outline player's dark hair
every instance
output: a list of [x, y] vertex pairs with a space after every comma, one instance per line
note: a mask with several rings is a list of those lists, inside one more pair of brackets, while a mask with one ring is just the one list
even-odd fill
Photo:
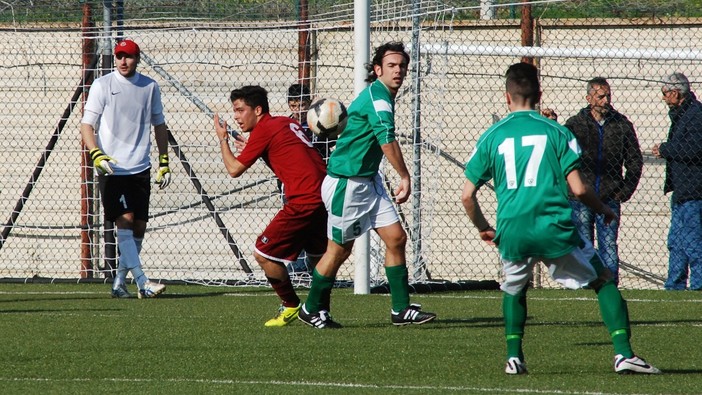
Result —
[[309, 86], [302, 84], [297, 83], [292, 85], [288, 88], [287, 95], [287, 100], [290, 101], [296, 100], [303, 101], [311, 101], [311, 94]]
[[269, 113], [269, 105], [267, 96], [267, 92], [263, 87], [256, 85], [254, 85], [240, 87], [242, 88], [232, 90], [230, 97], [230, 101], [232, 102], [236, 100], [243, 100], [246, 105], [253, 108], [260, 106], [263, 114]]
[[589, 95], [596, 85], [597, 86], [605, 86], [609, 87], [610, 86], [607, 80], [603, 77], [595, 77], [588, 81], [586, 87], [586, 94], [588, 94]]
[[374, 68], [375, 65], [382, 66], [382, 62], [387, 52], [395, 52], [400, 53], [408, 65], [410, 61], [410, 56], [406, 51], [402, 42], [388, 42], [376, 48], [374, 56], [371, 63], [365, 65], [368, 75], [365, 81], [367, 82], [371, 82], [375, 81], [378, 77], [375, 73]]
[[537, 68], [533, 65], [525, 62], [520, 62], [510, 66], [505, 74], [506, 78], [506, 91], [512, 96], [513, 100], [517, 101], [521, 100], [533, 108], [540, 99], [541, 94]]

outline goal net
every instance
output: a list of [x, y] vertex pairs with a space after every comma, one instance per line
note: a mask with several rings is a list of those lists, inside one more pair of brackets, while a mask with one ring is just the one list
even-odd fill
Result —
[[[116, 256], [102, 213], [90, 167], [81, 167], [80, 135], [81, 101], [63, 118], [73, 94], [82, 92], [81, 80], [94, 54], [98, 55], [97, 75], [117, 36], [135, 39], [144, 54], [138, 70], [160, 82], [167, 123], [173, 135], [171, 156], [172, 184], [165, 190], [152, 189], [149, 223], [141, 257], [146, 272], [155, 279], [213, 284], [265, 284], [265, 278], [252, 257], [254, 240], [283, 204], [274, 174], [260, 161], [239, 178], [230, 178], [224, 169], [213, 127], [213, 112], [233, 123], [228, 92], [243, 85], [259, 84], [268, 90], [272, 114], [289, 115], [286, 94], [289, 85], [303, 81], [310, 84], [315, 98], [334, 97], [350, 104], [354, 93], [353, 2], [252, 1], [160, 2], [147, 0], [114, 2], [108, 21], [101, 2], [62, 1], [62, 16], [40, 14], [56, 1], [8, 2], [0, 6], [0, 92], [4, 132], [0, 136], [0, 209], [6, 218], [0, 246], [0, 276], [6, 280], [109, 281]], [[695, 87], [702, 69], [699, 63], [701, 24], [692, 11], [681, 8], [676, 17], [657, 18], [632, 5], [615, 11], [594, 10], [585, 16], [574, 1], [534, 2], [530, 49], [521, 45], [525, 35], [521, 4], [495, 2], [492, 19], [486, 19], [478, 3], [467, 7], [447, 2], [379, 1], [371, 4], [371, 48], [388, 41], [403, 41], [413, 53], [410, 73], [398, 96], [395, 114], [399, 141], [414, 181], [411, 201], [397, 207], [408, 236], [408, 261], [412, 283], [452, 287], [473, 281], [493, 283], [501, 278], [498, 252], [480, 241], [460, 205], [464, 163], [482, 131], [505, 114], [503, 75], [508, 65], [528, 56], [539, 66], [544, 93], [540, 107], [555, 107], [562, 123], [585, 106], [585, 82], [596, 75], [607, 78], [612, 86], [614, 107], [634, 123], [644, 155], [644, 174], [632, 199], [623, 204], [619, 240], [623, 288], [660, 288], [667, 271], [666, 234], [670, 220], [668, 198], [661, 192], [665, 164], [645, 151], [668, 136], [667, 109], [660, 99], [660, 79], [673, 71], [684, 71]], [[371, 237], [372, 283], [384, 283], [382, 242]], [[493, 221], [496, 203], [488, 187], [479, 193], [485, 212]], [[399, 181], [391, 165], [381, 168], [391, 190]], [[353, 282], [353, 263], [343, 265], [338, 280]], [[292, 273], [298, 284], [305, 285], [309, 275]], [[539, 286], [553, 286], [548, 280], [537, 276]]]

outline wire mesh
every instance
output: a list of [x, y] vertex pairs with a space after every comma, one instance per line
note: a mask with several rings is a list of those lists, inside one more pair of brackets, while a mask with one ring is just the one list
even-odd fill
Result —
[[[86, 41], [93, 46], [87, 55], [108, 53], [118, 35], [138, 41], [144, 54], [139, 71], [157, 80], [161, 86], [167, 123], [191, 169], [187, 173], [180, 158], [171, 154], [174, 183], [165, 191], [152, 191], [151, 216], [142, 254], [145, 269], [152, 278], [208, 282], [266, 282], [251, 256], [255, 238], [282, 205], [273, 173], [260, 162], [239, 179], [229, 179], [222, 165], [210, 115], [215, 112], [232, 122], [228, 93], [235, 87], [257, 83], [268, 89], [272, 114], [287, 115], [286, 87], [301, 80], [300, 31], [308, 33], [310, 84], [316, 97], [335, 97], [348, 104], [353, 98], [353, 3], [309, 1], [308, 20], [300, 24], [300, 1], [165, 1], [86, 2], [68, 1], [7, 1], [0, 5], [0, 114], [4, 131], [0, 136], [0, 208], [7, 219], [16, 214], [17, 221], [6, 221], [0, 254], [0, 276], [7, 278], [108, 278], [102, 214], [96, 191], [87, 200], [89, 216], [81, 208], [81, 184], [94, 191], [95, 183], [81, 181], [80, 102], [68, 118], [37, 180], [31, 177], [84, 73]], [[524, 56], [521, 4], [495, 2], [495, 19], [481, 19], [479, 3], [423, 2], [419, 8], [410, 1], [374, 1], [371, 10], [372, 47], [391, 40], [409, 43], [418, 32], [421, 55], [417, 74], [409, 76], [397, 99], [396, 118], [399, 139], [411, 172], [421, 169], [421, 189], [414, 192], [419, 204], [399, 206], [411, 238], [408, 244], [408, 261], [422, 269], [414, 272], [415, 280], [500, 280], [498, 252], [479, 241], [460, 204], [464, 164], [480, 134], [507, 111], [503, 96], [503, 71]], [[619, 252], [622, 267], [621, 285], [626, 288], [658, 288], [667, 276], [668, 253], [666, 241], [670, 218], [669, 198], [662, 191], [665, 162], [650, 155], [650, 146], [666, 140], [670, 121], [660, 96], [661, 78], [676, 70], [686, 74], [695, 88], [702, 72], [695, 54], [700, 52], [701, 23], [694, 9], [679, 2], [605, 2], [555, 1], [533, 3], [534, 47], [526, 55], [534, 57], [540, 69], [544, 94], [540, 106], [555, 108], [562, 123], [586, 106], [586, 82], [594, 76], [606, 77], [611, 85], [613, 106], [633, 122], [644, 158], [643, 176], [631, 200], [622, 204]], [[376, 281], [382, 281], [382, 248], [376, 239], [372, 256]], [[489, 188], [480, 193], [487, 216], [494, 216], [496, 202]], [[253, 272], [248, 274], [223, 234], [229, 232]], [[193, 183], [195, 176], [216, 209], [210, 211]], [[339, 279], [353, 281], [351, 263], [343, 266]], [[398, 180], [389, 165], [384, 169], [391, 187]], [[110, 3], [111, 23], [105, 22], [104, 3]], [[554, 286], [545, 276], [537, 276], [537, 285]], [[412, 90], [415, 78], [420, 80], [421, 93]], [[216, 224], [213, 212], [223, 220], [226, 230]], [[421, 140], [412, 138], [421, 129]], [[82, 24], [88, 14], [89, 27]]]

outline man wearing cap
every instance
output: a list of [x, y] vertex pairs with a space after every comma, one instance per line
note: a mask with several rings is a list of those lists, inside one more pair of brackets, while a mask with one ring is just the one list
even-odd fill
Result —
[[665, 77], [661, 91], [663, 100], [668, 106], [671, 123], [667, 141], [654, 145], [652, 152], [655, 156], [666, 160], [666, 174], [664, 184], [664, 193], [672, 192], [671, 203], [671, 222], [668, 238], [669, 260], [668, 277], [664, 288], [668, 290], [686, 290], [689, 277], [689, 290], [702, 290], [702, 105], [691, 90], [689, 81], [684, 74], [677, 72]]
[[95, 80], [90, 89], [81, 124], [81, 135], [93, 161], [94, 168], [98, 173], [99, 186], [106, 220], [115, 221], [120, 256], [118, 268], [112, 289], [112, 297], [121, 298], [131, 297], [126, 286], [126, 276], [129, 271], [137, 284], [139, 298], [156, 296], [165, 290], [165, 285], [150, 281], [143, 271], [139, 256], [146, 228], [148, 217], [150, 190], [150, 152], [151, 146], [150, 131], [153, 124], [159, 155], [159, 167], [156, 180], [162, 190], [170, 183], [170, 175], [168, 152], [168, 130], [164, 118], [159, 86], [154, 80], [135, 71], [140, 59], [140, 48], [133, 40], [123, 40], [114, 47], [115, 71]]

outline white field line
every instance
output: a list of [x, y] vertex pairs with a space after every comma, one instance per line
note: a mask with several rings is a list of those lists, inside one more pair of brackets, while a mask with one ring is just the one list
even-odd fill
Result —
[[[288, 387], [292, 386], [303, 387], [330, 388], [348, 388], [390, 390], [418, 390], [430, 392], [435, 392], [453, 391], [462, 393], [467, 392], [504, 393], [539, 394], [578, 395], [620, 395], [616, 393], [610, 393], [583, 391], [557, 390], [545, 390], [521, 388], [514, 388], [451, 386], [434, 386], [424, 385], [420, 386], [406, 385], [386, 385], [355, 383], [299, 381], [287, 381], [273, 380], [269, 381], [259, 380], [200, 379], [175, 378], [169, 379], [113, 378], [86, 378], [64, 379], [38, 378], [16, 378], [0, 377], [0, 382], [22, 382], [61, 383], [108, 382], [145, 383], [152, 383], [156, 384], [165, 382], [188, 383], [219, 385], [230, 385], [234, 386], [241, 385], [282, 386]], [[630, 394], [626, 395], [646, 395], [644, 394]]]
[[[502, 299], [502, 293], [496, 293], [493, 295], [477, 295], [473, 294], [459, 295], [458, 294], [448, 295], [439, 293], [433, 294], [412, 294], [412, 298], [425, 298], [430, 299], [434, 298], [455, 299], [468, 299], [489, 300]], [[102, 295], [106, 292], [100, 291], [0, 291], [0, 295], [98, 295]], [[656, 303], [702, 303], [702, 298], [698, 299], [688, 299], [630, 298], [625, 298], [627, 302]], [[551, 301], [583, 301], [590, 302], [597, 301], [597, 297], [540, 297], [528, 296], [528, 300]], [[223, 296], [234, 297], [268, 297], [276, 295], [272, 292], [244, 293], [222, 293]], [[188, 295], [191, 294], [182, 292], [176, 293], [169, 292], [168, 294], [177, 295]], [[379, 294], [378, 297], [389, 297], [389, 294]], [[301, 295], [306, 295], [307, 291], [303, 290], [302, 292], [297, 292]]]

